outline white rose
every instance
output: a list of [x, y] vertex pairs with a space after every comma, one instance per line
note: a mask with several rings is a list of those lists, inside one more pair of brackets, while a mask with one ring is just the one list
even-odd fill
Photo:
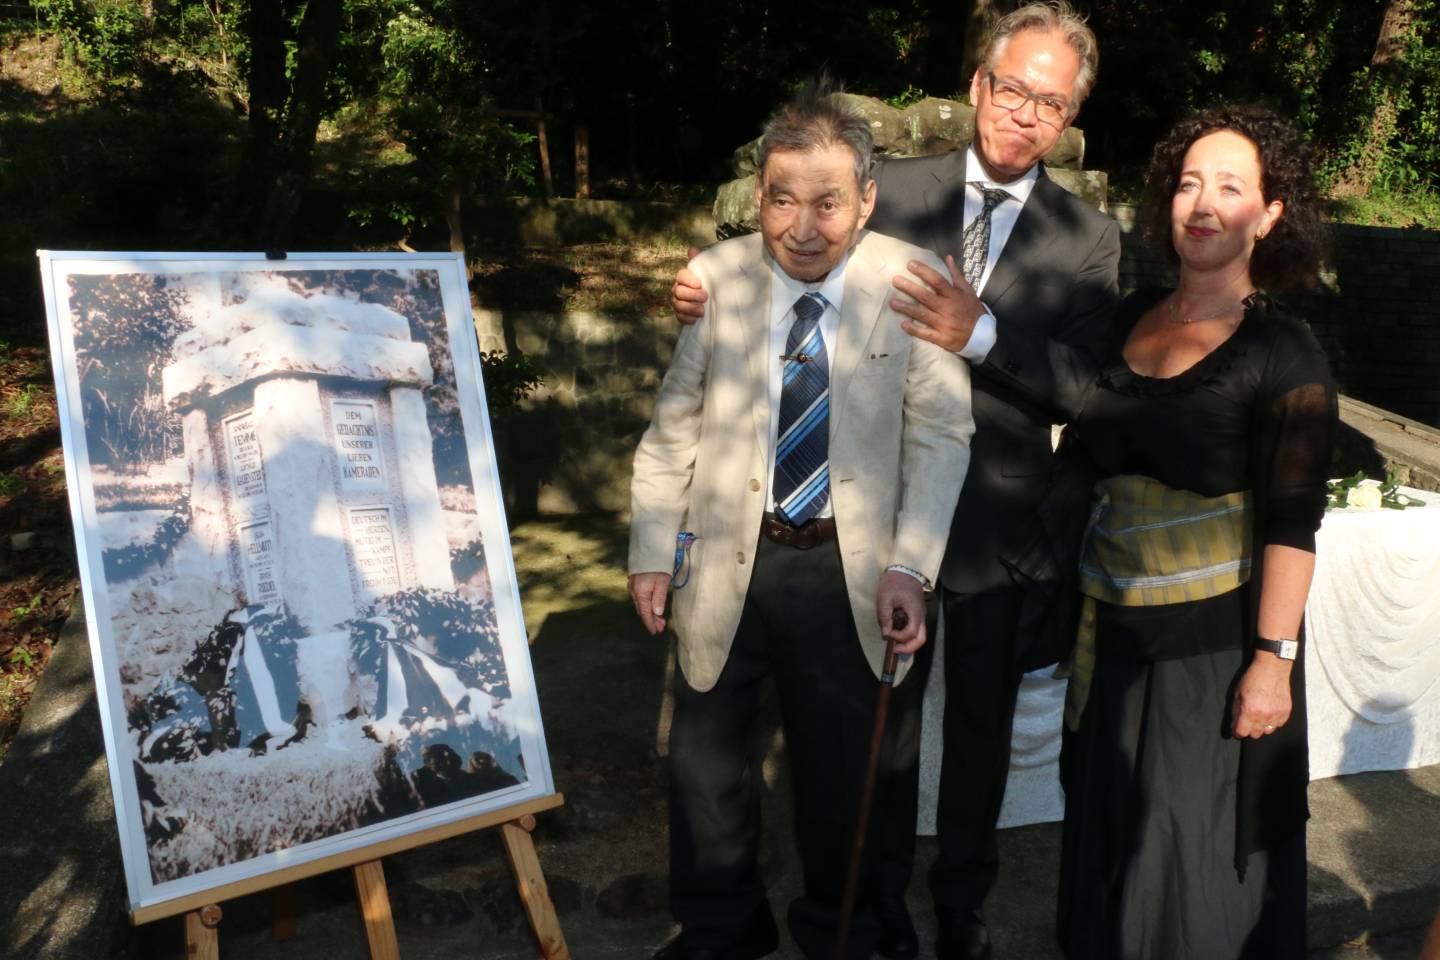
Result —
[[1346, 497], [1346, 506], [1361, 509], [1380, 509], [1382, 505], [1382, 499], [1380, 490], [1378, 486], [1367, 484], [1363, 484], [1348, 489]]

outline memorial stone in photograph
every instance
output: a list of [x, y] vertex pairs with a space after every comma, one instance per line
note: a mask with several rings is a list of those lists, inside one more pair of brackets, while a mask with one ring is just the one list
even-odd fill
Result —
[[332, 630], [375, 598], [410, 587], [455, 588], [434, 468], [423, 391], [434, 380], [425, 345], [412, 340], [407, 319], [384, 307], [330, 294], [304, 297], [280, 286], [260, 286], [240, 302], [200, 311], [195, 327], [175, 340], [172, 363], [163, 371], [164, 400], [180, 415], [191, 483], [192, 524], [219, 581], [233, 584], [238, 603], [267, 604], [282, 600], [312, 636]]

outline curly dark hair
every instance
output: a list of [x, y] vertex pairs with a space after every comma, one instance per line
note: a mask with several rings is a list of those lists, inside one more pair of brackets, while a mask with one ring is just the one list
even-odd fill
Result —
[[1265, 237], [1256, 244], [1250, 265], [1252, 278], [1259, 287], [1272, 291], [1289, 287], [1313, 285], [1329, 251], [1328, 232], [1320, 219], [1318, 195], [1313, 177], [1314, 163], [1311, 151], [1293, 124], [1269, 108], [1249, 104], [1212, 107], [1180, 121], [1154, 148], [1145, 183], [1145, 202], [1149, 209], [1145, 239], [1172, 262], [1179, 262], [1171, 234], [1170, 202], [1178, 186], [1184, 157], [1191, 145], [1208, 134], [1228, 129], [1250, 140], [1257, 147], [1262, 175], [1261, 190], [1267, 203], [1280, 199], [1284, 205], [1284, 214]]

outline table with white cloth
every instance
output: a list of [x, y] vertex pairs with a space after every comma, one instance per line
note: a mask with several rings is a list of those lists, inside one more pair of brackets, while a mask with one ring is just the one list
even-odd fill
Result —
[[[1425, 508], [1364, 510], [1349, 508], [1328, 511], [1317, 535], [1317, 565], [1307, 605], [1305, 658], [1311, 780], [1364, 771], [1406, 769], [1440, 763], [1440, 495], [1402, 488], [1402, 494], [1426, 502]], [[1053, 679], [1051, 667], [1024, 676], [1016, 709], [1008, 785], [999, 823], [1003, 827], [1059, 820], [1063, 815], [1063, 798], [1057, 775], [1065, 681]], [[934, 834], [939, 780], [944, 694], [943, 643], [937, 646], [923, 713], [919, 834]]]

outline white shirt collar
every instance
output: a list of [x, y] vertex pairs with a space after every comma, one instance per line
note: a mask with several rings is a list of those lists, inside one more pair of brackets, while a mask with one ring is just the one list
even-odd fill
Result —
[[981, 163], [973, 142], [967, 147], [965, 175], [967, 184], [977, 184], [985, 188], [1004, 190], [1023, 205], [1033, 189], [1039, 174], [1039, 163], [1034, 164], [1020, 177], [1008, 183], [999, 183], [991, 180]]
[[784, 296], [772, 296], [772, 300], [779, 312], [772, 314], [772, 325], [781, 323], [796, 301], [806, 293], [817, 293], [824, 299], [827, 309], [833, 308], [837, 315], [842, 308], [844, 291], [844, 273], [853, 247], [827, 275], [823, 281], [808, 282], [789, 277], [773, 258], [767, 257], [774, 280], [780, 290], [784, 290]]

